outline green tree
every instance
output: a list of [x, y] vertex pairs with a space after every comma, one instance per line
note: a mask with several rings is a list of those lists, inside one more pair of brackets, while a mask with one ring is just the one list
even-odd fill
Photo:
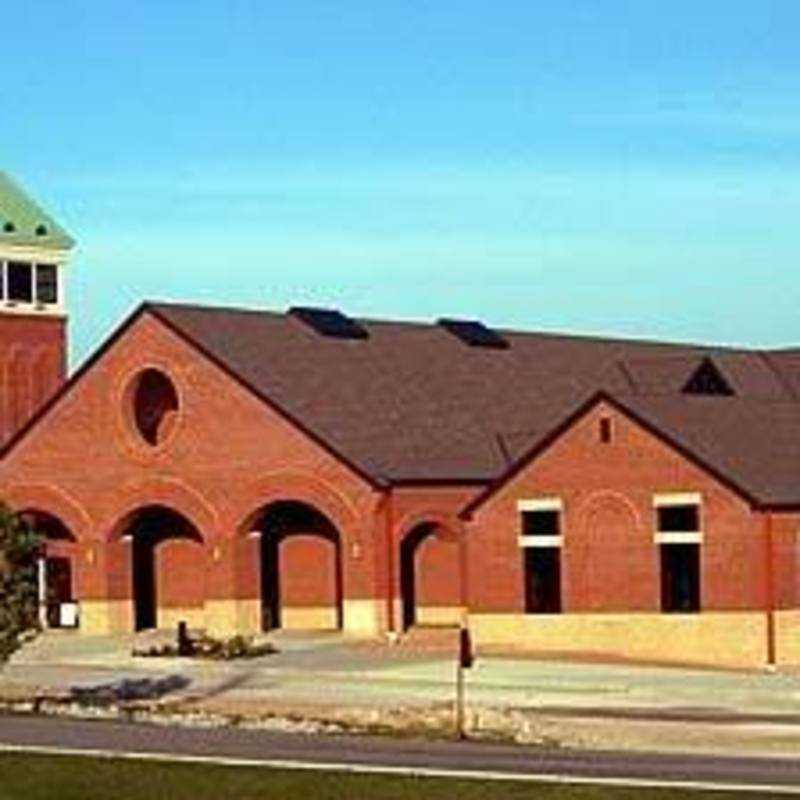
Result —
[[21, 633], [39, 628], [36, 556], [42, 543], [42, 537], [32, 530], [28, 523], [0, 501], [0, 662], [4, 661], [18, 648]]

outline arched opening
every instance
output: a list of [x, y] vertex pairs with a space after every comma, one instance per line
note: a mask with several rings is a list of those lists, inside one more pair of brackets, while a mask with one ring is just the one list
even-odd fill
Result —
[[76, 627], [78, 623], [77, 605], [75, 587], [75, 552], [76, 538], [60, 518], [47, 512], [36, 509], [25, 509], [19, 515], [33, 531], [43, 538], [38, 559], [39, 600], [41, 609], [40, 618], [42, 625], [49, 628]]
[[438, 524], [424, 521], [412, 528], [403, 539], [400, 548], [400, 580], [402, 600], [403, 629], [418, 625], [454, 625], [460, 622], [462, 608], [459, 541]]
[[309, 629], [340, 629], [342, 625], [342, 591], [341, 538], [335, 526], [325, 515], [306, 503], [295, 501], [279, 501], [266, 506], [257, 516], [251, 530], [260, 537], [260, 587], [262, 626], [263, 630], [278, 628]]
[[131, 587], [134, 609], [134, 628], [138, 630], [171, 626], [176, 620], [187, 618], [189, 622], [202, 610], [204, 599], [204, 565], [202, 536], [191, 522], [180, 513], [160, 504], [141, 508], [129, 515], [120, 527], [119, 536], [131, 542]]

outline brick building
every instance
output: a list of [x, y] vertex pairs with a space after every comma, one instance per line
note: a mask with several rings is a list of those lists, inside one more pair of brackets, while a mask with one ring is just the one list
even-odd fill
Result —
[[[0, 453], [0, 497], [46, 532], [50, 599], [78, 601], [81, 631], [88, 633], [174, 625], [181, 618], [220, 634], [280, 627], [337, 628], [363, 636], [467, 618], [479, 645], [515, 646], [537, 651], [608, 654], [649, 660], [755, 666], [800, 661], [800, 489], [800, 350], [763, 351], [493, 330], [474, 322], [447, 320], [424, 324], [351, 319], [341, 313], [296, 307], [285, 313], [154, 303], [142, 304], [68, 381], [62, 383], [64, 332], [62, 273], [71, 241], [13, 186], [0, 193], [0, 221], [13, 223], [0, 237], [5, 306], [0, 311], [0, 355], [3, 361], [0, 421], [8, 435]], [[23, 298], [18, 287], [16, 263], [29, 263], [32, 289]]]

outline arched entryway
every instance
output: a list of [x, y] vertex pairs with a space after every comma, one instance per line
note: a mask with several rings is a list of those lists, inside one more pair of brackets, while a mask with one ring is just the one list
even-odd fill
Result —
[[400, 551], [400, 580], [402, 600], [402, 621], [404, 630], [416, 625], [454, 625], [461, 621], [462, 612], [461, 559], [459, 538], [443, 525], [432, 522], [421, 522], [410, 529], [401, 542]]
[[338, 629], [342, 627], [342, 587], [341, 538], [335, 525], [321, 512], [307, 503], [287, 500], [271, 503], [256, 514], [250, 528], [251, 534], [259, 537], [260, 586], [262, 627], [265, 631], [276, 628], [311, 629]]
[[135, 630], [172, 626], [179, 619], [185, 619], [191, 623], [194, 617], [201, 615], [204, 601], [204, 557], [202, 536], [193, 523], [177, 511], [162, 505], [149, 505], [130, 513], [119, 527], [118, 534], [124, 541], [130, 541], [131, 588]]
[[20, 512], [20, 516], [32, 531], [43, 538], [38, 557], [38, 571], [40, 614], [40, 623], [47, 628], [76, 627], [79, 622], [77, 608], [75, 579], [76, 561], [76, 539], [72, 532], [62, 520], [55, 515], [36, 508], [29, 508]]

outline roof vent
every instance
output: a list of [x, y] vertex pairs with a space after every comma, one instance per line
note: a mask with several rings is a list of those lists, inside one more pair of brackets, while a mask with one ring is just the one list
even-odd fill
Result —
[[496, 349], [506, 349], [510, 346], [508, 341], [495, 331], [489, 328], [479, 321], [441, 318], [436, 323], [468, 346]]
[[296, 317], [321, 335], [332, 338], [361, 340], [368, 338], [369, 334], [366, 329], [354, 320], [335, 309], [326, 309], [306, 307], [290, 307], [289, 314]]
[[735, 393], [711, 359], [705, 357], [701, 363], [687, 381], [682, 390], [683, 394], [721, 396], [733, 396]]

